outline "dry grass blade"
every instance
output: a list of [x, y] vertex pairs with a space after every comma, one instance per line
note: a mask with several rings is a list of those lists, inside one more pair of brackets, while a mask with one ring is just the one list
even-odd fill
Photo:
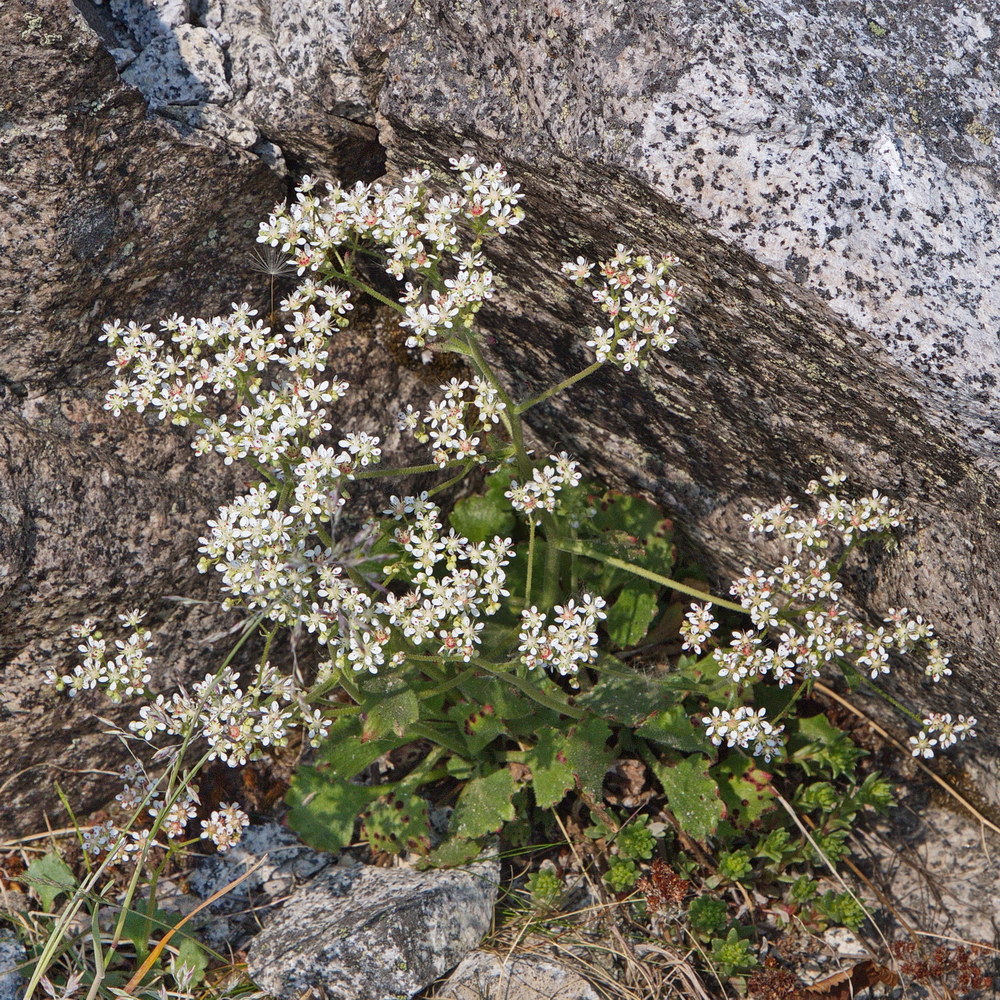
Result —
[[269, 856], [265, 854], [252, 866], [240, 876], [221, 888], [195, 907], [167, 932], [152, 950], [144, 962], [123, 989], [123, 993], [130, 994], [142, 980], [146, 974], [154, 965], [174, 934], [199, 912], [227, 894], [247, 879], [265, 864]]

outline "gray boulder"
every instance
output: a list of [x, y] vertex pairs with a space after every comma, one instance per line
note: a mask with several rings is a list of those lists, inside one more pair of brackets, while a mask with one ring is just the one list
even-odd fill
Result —
[[579, 974], [546, 956], [532, 953], [516, 954], [504, 959], [493, 953], [477, 951], [467, 956], [440, 987], [435, 1000], [600, 1000], [597, 991]]
[[420, 872], [408, 869], [361, 866], [329, 869], [298, 890], [252, 942], [248, 956], [248, 970], [255, 983], [276, 997], [297, 996], [310, 987], [316, 987], [332, 1000], [385, 1000], [401, 996], [409, 997], [453, 967], [478, 945], [491, 926], [499, 876], [497, 860], [479, 862], [465, 869]]
[[[68, 0], [7, 0], [0, 13], [8, 71], [0, 178], [3, 187], [3, 333], [0, 501], [3, 696], [0, 773], [6, 774], [0, 832], [37, 824], [47, 769], [86, 770], [98, 745], [85, 711], [113, 714], [96, 699], [67, 708], [39, 690], [38, 675], [64, 657], [61, 635], [72, 620], [153, 602], [167, 684], [192, 674], [218, 622], [198, 607], [166, 603], [166, 594], [207, 595], [190, 561], [202, 523], [234, 487], [233, 472], [192, 461], [181, 435], [107, 417], [99, 405], [107, 374], [95, 338], [103, 319], [217, 312], [234, 299], [265, 300], [248, 266], [253, 226], [286, 187], [271, 165], [352, 180], [429, 163], [437, 169], [460, 150], [504, 160], [528, 192], [529, 221], [498, 257], [507, 292], [482, 317], [520, 395], [586, 363], [578, 331], [595, 317], [555, 273], [560, 259], [605, 255], [619, 241], [680, 255], [685, 293], [676, 351], [637, 380], [606, 372], [535, 411], [537, 426], [612, 480], [649, 491], [669, 506], [721, 577], [771, 556], [750, 545], [740, 513], [795, 491], [827, 464], [845, 469], [858, 487], [896, 496], [916, 517], [898, 549], [876, 556], [849, 581], [852, 601], [875, 614], [904, 603], [934, 621], [955, 658], [955, 677], [928, 702], [919, 675], [899, 677], [896, 692], [920, 706], [979, 715], [983, 770], [995, 770], [1000, 718], [988, 692], [1000, 667], [998, 420], [997, 116], [999, 14], [993, 5], [885, 0], [876, 10], [849, 0], [521, 3], [516, 0], [232, 0], [78, 2], [83, 18]], [[390, 411], [401, 381], [391, 356], [362, 334], [343, 349], [370, 381], [354, 413]], [[93, 804], [107, 779], [77, 776], [72, 792]]]
[[[92, 713], [122, 725], [135, 716], [136, 706], [115, 707], [93, 694], [69, 701], [41, 683], [46, 669], [67, 670], [76, 658], [68, 627], [90, 615], [113, 631], [116, 613], [146, 606], [156, 639], [156, 684], [164, 689], [216, 668], [234, 640], [224, 632], [238, 621], [200, 602], [216, 594], [214, 580], [196, 573], [196, 547], [206, 519], [241, 487], [241, 472], [193, 456], [188, 436], [135, 416], [114, 419], [101, 405], [111, 377], [105, 345], [96, 341], [104, 321], [119, 317], [147, 323], [172, 314], [213, 315], [244, 299], [268, 309], [268, 278], [254, 272], [255, 226], [286, 190], [286, 177], [272, 169], [274, 147], [238, 148], [215, 134], [149, 111], [141, 92], [122, 83], [107, 49], [122, 45], [107, 8], [69, 0], [12, 0], [0, 6], [0, 44], [7, 69], [0, 86], [4, 121], [0, 136], [0, 314], [3, 318], [0, 385], [0, 839], [41, 828], [45, 811], [61, 814], [53, 779], [61, 781], [81, 817], [116, 792], [107, 774], [127, 755]], [[400, 383], [395, 367], [371, 330], [360, 329], [337, 344], [339, 373], [354, 383], [375, 370], [386, 373], [377, 397]], [[371, 413], [371, 385], [354, 396], [361, 413]]]
[[0, 928], [0, 1000], [22, 1000], [24, 994], [25, 980], [18, 968], [27, 958], [26, 950], [16, 934], [10, 929]]

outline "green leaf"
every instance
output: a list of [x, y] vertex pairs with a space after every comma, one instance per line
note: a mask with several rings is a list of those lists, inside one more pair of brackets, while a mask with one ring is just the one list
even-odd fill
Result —
[[686, 752], [711, 753], [711, 743], [700, 725], [694, 724], [681, 703], [654, 714], [636, 729], [636, 734], [641, 737], [671, 748]]
[[608, 492], [602, 502], [598, 504], [593, 525], [602, 530], [619, 530], [641, 540], [654, 531], [663, 521], [662, 511], [654, 504], [638, 496]]
[[508, 731], [505, 721], [497, 716], [491, 704], [470, 712], [470, 706], [466, 703], [452, 707], [447, 715], [455, 722], [457, 728], [467, 745], [469, 758], [475, 758], [500, 735]]
[[636, 645], [646, 635], [657, 611], [657, 587], [634, 580], [622, 587], [618, 597], [608, 610], [605, 627], [612, 642], [617, 648], [629, 648]]
[[355, 785], [338, 775], [306, 766], [296, 772], [285, 800], [291, 808], [288, 817], [289, 826], [299, 834], [306, 843], [317, 849], [336, 852], [351, 842], [357, 817], [371, 801], [387, 791], [386, 786], [376, 787]]
[[612, 732], [608, 725], [600, 718], [590, 717], [577, 725], [568, 735], [564, 752], [565, 759], [582, 791], [599, 802], [603, 797], [603, 780], [614, 757], [614, 753], [605, 746]]
[[844, 735], [843, 731], [832, 724], [824, 714], [820, 713], [813, 716], [799, 718], [797, 726], [797, 734], [807, 741], [822, 744], [832, 745], [839, 741]]
[[775, 807], [775, 793], [771, 783], [771, 774], [759, 768], [753, 760], [737, 753], [732, 753], [712, 768], [711, 772], [718, 782], [719, 793], [734, 824], [745, 828], [756, 822], [767, 812]]
[[343, 779], [352, 778], [385, 754], [405, 744], [409, 740], [394, 736], [362, 742], [362, 722], [357, 716], [349, 716], [336, 721], [318, 752], [318, 760], [330, 766], [322, 769]]
[[538, 733], [538, 740], [534, 748], [526, 754], [525, 762], [531, 771], [536, 804], [541, 808], [548, 809], [559, 803], [574, 784], [574, 773], [565, 756], [565, 741], [562, 734], [550, 728], [545, 728]]
[[372, 849], [393, 854], [400, 854], [407, 851], [424, 854], [430, 850], [429, 823], [426, 800], [416, 794], [398, 794], [391, 792], [377, 799], [362, 816], [362, 830]]
[[[692, 687], [691, 683], [672, 675], [658, 677], [630, 670], [618, 660], [609, 657], [598, 663], [599, 679], [591, 689], [578, 697], [576, 703], [604, 719], [632, 727], [637, 726], [655, 713], [678, 702]], [[618, 670], [601, 670], [601, 662], [615, 664]]]
[[668, 806], [684, 831], [697, 840], [704, 840], [715, 831], [724, 810], [724, 803], [720, 797], [717, 782], [709, 772], [710, 760], [703, 755], [694, 754], [675, 764], [653, 763], [653, 770], [663, 786], [668, 800]]
[[428, 857], [426, 867], [431, 868], [452, 868], [466, 864], [479, 856], [482, 850], [481, 844], [477, 841], [454, 837], [439, 845]]
[[181, 931], [172, 938], [177, 947], [177, 952], [174, 962], [174, 968], [179, 969], [182, 965], [194, 970], [194, 974], [191, 980], [191, 984], [198, 984], [203, 980], [205, 971], [208, 965], [209, 957], [206, 951], [195, 938], [185, 934]]
[[149, 915], [144, 909], [126, 908], [122, 925], [122, 935], [134, 945], [138, 954], [144, 955], [148, 954], [150, 942], [154, 935], [161, 935], [167, 931], [181, 919], [180, 915], [157, 908]]
[[36, 892], [46, 912], [51, 912], [55, 900], [59, 895], [72, 893], [76, 888], [78, 883], [72, 871], [57, 853], [53, 851], [30, 863], [23, 878]]
[[420, 714], [420, 705], [416, 691], [411, 688], [405, 689], [366, 700], [362, 706], [365, 716], [362, 741], [367, 742], [380, 739], [392, 734], [400, 738], [405, 737], [411, 725], [419, 720]]
[[469, 840], [474, 840], [499, 830], [504, 823], [514, 819], [515, 811], [512, 801], [516, 788], [514, 777], [509, 769], [502, 768], [488, 775], [469, 780], [458, 799], [452, 819], [452, 828], [456, 837]]
[[457, 502], [449, 516], [450, 525], [460, 534], [465, 536], [473, 543], [490, 541], [494, 536], [511, 537], [517, 524], [508, 501], [503, 496], [503, 491], [499, 491], [499, 495], [489, 493], [484, 496], [472, 496]]

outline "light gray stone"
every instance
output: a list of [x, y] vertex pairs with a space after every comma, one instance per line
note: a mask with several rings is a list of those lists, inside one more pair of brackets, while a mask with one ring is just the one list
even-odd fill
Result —
[[[233, 94], [226, 78], [223, 52], [206, 28], [181, 23], [173, 32], [155, 37], [142, 50], [134, 60], [121, 70], [121, 77], [127, 83], [140, 89], [153, 109], [173, 105], [195, 105], [222, 103]], [[256, 133], [251, 130], [248, 146], [256, 140]]]
[[419, 872], [411, 869], [364, 866], [329, 869], [298, 890], [254, 940], [248, 953], [248, 971], [257, 985], [279, 998], [298, 995], [310, 987], [317, 987], [331, 1000], [386, 1000], [391, 997], [409, 997], [454, 966], [479, 943], [491, 924], [499, 876], [498, 861], [483, 861], [464, 869]]
[[228, 945], [239, 950], [259, 928], [259, 921], [268, 908], [293, 893], [297, 887], [333, 863], [336, 856], [314, 850], [303, 844], [292, 831], [275, 823], [248, 826], [236, 847], [199, 861], [187, 879], [187, 888], [195, 903], [202, 901], [242, 875], [266, 856], [263, 864], [251, 876], [206, 908], [204, 918], [196, 917], [199, 936], [211, 947], [223, 951]]
[[17, 936], [12, 930], [5, 928], [0, 928], [0, 1000], [22, 1000], [24, 994], [25, 980], [17, 966], [26, 961], [27, 955], [25, 948]]
[[600, 1000], [599, 994], [582, 976], [556, 961], [545, 956], [533, 953], [515, 954], [505, 960], [493, 953], [477, 951], [467, 956], [451, 974], [436, 995], [436, 1000]]
[[141, 49], [157, 39], [167, 36], [180, 27], [188, 23], [191, 15], [191, 8], [189, 0], [110, 0], [108, 6], [119, 24], [132, 35]]

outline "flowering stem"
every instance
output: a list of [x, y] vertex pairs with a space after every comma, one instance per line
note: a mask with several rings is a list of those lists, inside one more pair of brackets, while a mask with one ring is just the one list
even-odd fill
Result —
[[435, 487], [428, 491], [428, 496], [434, 496], [447, 490], [461, 481], [469, 472], [476, 462], [473, 460], [467, 460], [459, 473], [454, 477]]
[[553, 386], [536, 396], [517, 404], [514, 408], [514, 413], [519, 416], [536, 405], [555, 395], [587, 377], [602, 367], [604, 362], [596, 361], [585, 369]]
[[441, 683], [434, 687], [423, 689], [418, 696], [420, 700], [427, 700], [454, 689], [475, 675], [476, 671], [475, 667], [469, 667], [454, 677]]
[[505, 670], [496, 669], [485, 663], [479, 663], [480, 668], [497, 678], [508, 683], [517, 688], [534, 701], [560, 714], [579, 720], [585, 718], [587, 713], [570, 705], [567, 701], [554, 697], [525, 679]]
[[535, 523], [533, 518], [529, 517], [528, 523], [529, 531], [529, 541], [527, 559], [525, 599], [525, 605], [530, 607], [532, 589], [535, 542], [536, 535], [535, 530]]
[[[357, 470], [352, 474], [356, 480], [364, 479], [397, 477], [429, 473], [441, 471], [443, 467], [433, 463], [423, 465], [397, 468]], [[461, 463], [465, 459], [452, 459], [444, 467]]]
[[272, 643], [278, 631], [278, 626], [276, 625], [266, 633], [264, 648], [260, 660], [261, 666], [264, 666], [267, 662]]
[[469, 348], [473, 360], [481, 375], [494, 387], [504, 405], [501, 415], [513, 443], [520, 473], [523, 477], [527, 477], [530, 465], [523, 439], [523, 430], [517, 409], [513, 402], [482, 353], [475, 336], [469, 331], [466, 337], [466, 343]]
[[745, 614], [745, 608], [730, 601], [714, 596], [653, 572], [642, 567], [603, 553], [577, 540], [566, 539], [558, 541], [558, 547], [561, 551], [590, 558], [612, 567], [621, 569], [665, 587], [727, 609]]
[[346, 264], [338, 251], [334, 250], [335, 255], [340, 266], [340, 271], [331, 269], [331, 276], [344, 281], [382, 303], [389, 306], [399, 313], [405, 313], [404, 306], [397, 301], [385, 296], [366, 283], [348, 274]]
[[560, 535], [558, 528], [558, 521], [550, 514], [543, 514], [543, 525], [546, 542], [542, 600], [545, 608], [551, 607], [555, 602], [559, 583]]

